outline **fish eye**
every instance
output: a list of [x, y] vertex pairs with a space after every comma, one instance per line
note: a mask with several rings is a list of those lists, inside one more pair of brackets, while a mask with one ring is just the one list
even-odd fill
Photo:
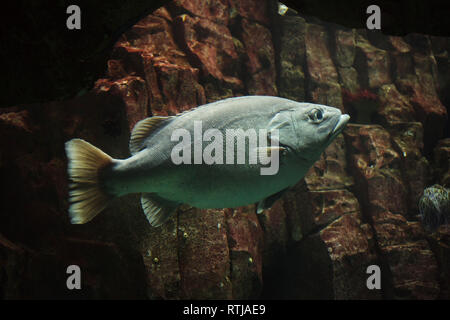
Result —
[[317, 110], [317, 114], [316, 112], [317, 118], [318, 120], [322, 120], [323, 118], [323, 114], [321, 110]]
[[323, 114], [321, 110], [319, 109], [314, 109], [310, 111], [308, 115], [311, 120], [315, 122], [320, 122], [323, 118]]

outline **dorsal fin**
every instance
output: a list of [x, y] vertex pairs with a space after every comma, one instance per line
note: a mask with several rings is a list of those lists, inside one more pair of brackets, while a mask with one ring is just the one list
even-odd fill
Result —
[[191, 108], [187, 110], [185, 110], [175, 115], [174, 117], [178, 117], [184, 115], [193, 111], [207, 107], [211, 108], [212, 106], [229, 102], [233, 100], [239, 100], [248, 98], [251, 96], [242, 96], [240, 97], [233, 97], [227, 98], [213, 102], [211, 102]]
[[155, 130], [159, 128], [163, 125], [169, 120], [174, 117], [153, 116], [155, 117], [150, 117], [137, 122], [132, 131], [130, 140], [129, 145], [130, 153], [133, 155], [143, 149], [144, 144], [144, 140], [152, 134]]

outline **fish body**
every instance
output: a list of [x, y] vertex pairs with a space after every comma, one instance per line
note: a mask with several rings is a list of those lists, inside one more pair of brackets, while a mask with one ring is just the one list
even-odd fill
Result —
[[[142, 193], [141, 203], [150, 223], [156, 227], [166, 221], [179, 205], [186, 204], [199, 208], [232, 208], [258, 202], [258, 213], [269, 207], [288, 189], [293, 186], [302, 178], [324, 150], [343, 129], [349, 119], [349, 115], [342, 115], [339, 109], [327, 106], [308, 103], [301, 103], [279, 97], [261, 96], [246, 96], [227, 99], [201, 106], [173, 117], [153, 117], [142, 120], [134, 127], [130, 143], [131, 157], [123, 160], [113, 159], [104, 154], [100, 156], [97, 151], [101, 151], [80, 139], [70, 140], [66, 145], [69, 161], [69, 174], [74, 182], [70, 196], [72, 204], [70, 210], [73, 223], [83, 223], [91, 219], [104, 208], [111, 198], [131, 193]], [[94, 177], [79, 160], [88, 159], [91, 146], [101, 160]], [[273, 162], [265, 163], [255, 160], [260, 155], [268, 156]], [[178, 164], [175, 158], [182, 153], [184, 162]], [[213, 155], [215, 162], [208, 161], [206, 155]], [[271, 174], [262, 174], [264, 170], [269, 171], [273, 169]], [[83, 169], [89, 177], [81, 177]], [[86, 185], [83, 180], [93, 180]], [[86, 205], [88, 199], [93, 206]], [[85, 194], [94, 192], [97, 196]], [[77, 155], [85, 155], [77, 160]], [[177, 132], [183, 134], [174, 137]], [[253, 137], [256, 145], [251, 143]]]

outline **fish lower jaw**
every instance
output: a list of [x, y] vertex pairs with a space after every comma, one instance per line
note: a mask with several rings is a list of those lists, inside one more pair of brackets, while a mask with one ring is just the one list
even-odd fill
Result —
[[346, 114], [340, 116], [339, 120], [332, 131], [331, 132], [329, 137], [329, 141], [332, 141], [338, 135], [343, 131], [346, 125], [350, 119], [350, 116]]

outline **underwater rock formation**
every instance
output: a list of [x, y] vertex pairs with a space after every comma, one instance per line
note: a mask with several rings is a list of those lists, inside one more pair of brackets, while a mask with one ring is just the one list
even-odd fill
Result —
[[[69, 101], [17, 106], [0, 110], [0, 148], [0, 165], [4, 194], [0, 212], [0, 298], [84, 298], [245, 299], [249, 298], [330, 299], [448, 299], [450, 295], [449, 253], [450, 233], [448, 226], [442, 226], [433, 234], [425, 232], [418, 218], [418, 201], [426, 187], [436, 183], [449, 186], [449, 139], [442, 139], [448, 121], [444, 88], [449, 86], [445, 67], [449, 64], [450, 39], [420, 35], [399, 37], [361, 30], [349, 29], [300, 15], [278, 15], [274, 1], [214, 1], [176, 0], [138, 22], [121, 36], [110, 54], [105, 73], [88, 94]], [[161, 228], [149, 227], [136, 196], [123, 197], [88, 225], [71, 226], [67, 213], [67, 180], [64, 142], [75, 137], [83, 138], [116, 158], [127, 157], [130, 131], [136, 122], [150, 115], [173, 115], [201, 104], [229, 97], [249, 94], [276, 95], [296, 100], [328, 104], [351, 114], [353, 123], [329, 146], [302, 181], [271, 208], [256, 216], [254, 205], [236, 209], [206, 210], [183, 208]], [[65, 268], [73, 263], [80, 266], [86, 279], [83, 290], [76, 292], [65, 289]], [[367, 290], [367, 267], [376, 264], [382, 269], [382, 290]]]

